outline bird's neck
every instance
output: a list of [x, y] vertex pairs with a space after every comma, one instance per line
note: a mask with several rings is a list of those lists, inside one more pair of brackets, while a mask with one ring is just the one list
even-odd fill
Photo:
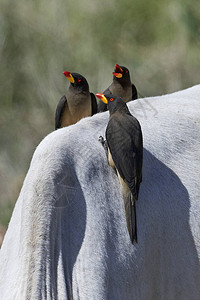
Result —
[[113, 107], [109, 108], [110, 116], [111, 116], [115, 113], [125, 113], [130, 114], [130, 112], [126, 104], [124, 103], [120, 104], [122, 105], [112, 106]]
[[131, 86], [131, 84], [130, 77], [126, 78], [123, 78], [123, 77], [119, 79], [114, 76], [113, 77], [113, 82], [114, 84], [122, 86], [124, 88], [130, 86]]
[[84, 89], [80, 88], [82, 89], [76, 87], [76, 88], [71, 85], [69, 87], [69, 92], [75, 94], [82, 94], [89, 95], [89, 89], [87, 87]]

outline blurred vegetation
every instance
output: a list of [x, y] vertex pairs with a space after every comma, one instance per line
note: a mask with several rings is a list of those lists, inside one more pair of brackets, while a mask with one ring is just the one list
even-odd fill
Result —
[[68, 87], [68, 82], [61, 73], [65, 70], [78, 72], [86, 76], [93, 92], [101, 92], [111, 83], [114, 64], [118, 63], [126, 66], [131, 70], [132, 79], [143, 96], [159, 95], [186, 88], [199, 83], [200, 57], [199, 53], [200, 41], [200, 2], [196, 0], [191, 1], [153, 0], [148, 1], [140, 0], [131, 1], [105, 0], [98, 1], [88, 0], [65, 1], [39, 0], [21, 1], [0, 0], [0, 83], [0, 129], [0, 224], [7, 226], [15, 202], [19, 193], [33, 153], [36, 147], [43, 137], [54, 129], [54, 114], [57, 103]]

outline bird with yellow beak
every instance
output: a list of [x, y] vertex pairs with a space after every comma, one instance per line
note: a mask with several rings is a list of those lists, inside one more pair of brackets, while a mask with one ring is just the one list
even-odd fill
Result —
[[[117, 65], [116, 63], [115, 68], [113, 74], [113, 80], [112, 84], [102, 93], [107, 95], [112, 94], [120, 97], [126, 102], [137, 99], [138, 97], [137, 90], [134, 84], [132, 83], [131, 82], [129, 70], [126, 67]], [[100, 101], [98, 105], [98, 112], [102, 112], [107, 110], [107, 104], [104, 103]]]
[[66, 94], [60, 100], [57, 106], [55, 117], [55, 129], [68, 126], [74, 124], [84, 117], [90, 116], [97, 113], [97, 104], [96, 99], [94, 94], [89, 92], [89, 86], [86, 78], [81, 75], [77, 73], [72, 73], [65, 71], [63, 73], [69, 81], [70, 85], [68, 90]]
[[117, 172], [122, 188], [125, 211], [127, 226], [131, 242], [137, 241], [137, 231], [136, 208], [136, 201], [139, 195], [140, 184], [142, 180], [143, 145], [143, 140], [141, 128], [139, 121], [131, 114], [126, 104], [121, 97], [113, 95], [107, 95], [100, 93], [95, 94], [103, 103], [107, 104], [110, 115], [109, 121], [106, 130], [106, 138], [108, 149], [108, 161], [110, 166], [114, 168]]

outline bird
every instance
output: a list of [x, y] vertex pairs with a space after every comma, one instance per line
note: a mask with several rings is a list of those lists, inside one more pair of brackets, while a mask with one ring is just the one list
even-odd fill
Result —
[[[138, 97], [137, 89], [133, 83], [131, 83], [130, 75], [129, 71], [126, 67], [115, 64], [115, 68], [113, 74], [113, 81], [111, 85], [102, 93], [105, 94], [111, 94], [119, 96], [126, 102], [137, 99]], [[98, 105], [98, 112], [102, 112], [107, 111], [107, 104], [103, 103], [101, 100]]]
[[131, 242], [137, 241], [137, 231], [136, 208], [136, 200], [138, 199], [140, 186], [142, 179], [143, 149], [143, 139], [141, 127], [139, 122], [130, 112], [126, 104], [121, 97], [108, 94], [97, 93], [96, 96], [108, 105], [108, 109], [110, 114], [109, 121], [106, 130], [106, 141], [108, 149], [108, 164], [115, 169], [119, 178], [122, 188], [125, 210], [127, 226]]
[[70, 82], [70, 85], [66, 95], [62, 96], [57, 106], [55, 116], [55, 130], [59, 128], [68, 126], [76, 123], [82, 118], [93, 115], [97, 113], [97, 103], [95, 95], [89, 91], [89, 86], [86, 78], [81, 75], [77, 73], [72, 73], [65, 71], [63, 73]]

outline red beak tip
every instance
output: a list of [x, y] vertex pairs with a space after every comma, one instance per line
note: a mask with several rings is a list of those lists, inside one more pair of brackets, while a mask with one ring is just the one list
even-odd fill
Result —
[[117, 64], [115, 64], [115, 73], [122, 73], [123, 71], [119, 65]]
[[103, 94], [101, 93], [96, 93], [96, 97], [100, 98], [100, 100], [103, 96]]
[[70, 73], [71, 72], [65, 71], [62, 73], [67, 77], [69, 77]]

